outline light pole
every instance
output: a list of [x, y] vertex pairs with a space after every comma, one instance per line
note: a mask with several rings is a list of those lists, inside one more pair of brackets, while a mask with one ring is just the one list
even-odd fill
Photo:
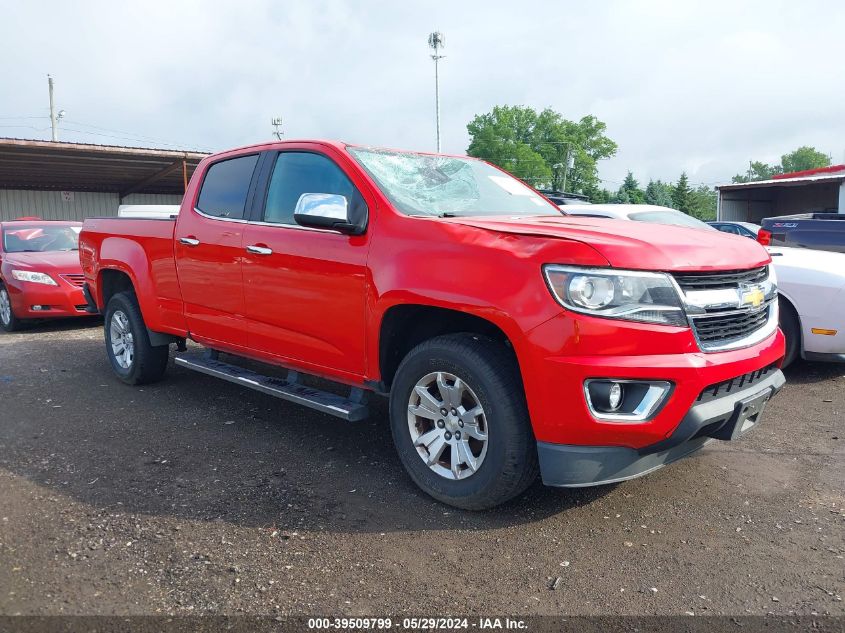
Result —
[[54, 84], [53, 79], [48, 73], [48, 84], [49, 96], [50, 114], [52, 135], [51, 137], [53, 142], [59, 141], [58, 140], [57, 120], [54, 101]]
[[438, 154], [441, 150], [440, 115], [439, 82], [439, 60], [446, 56], [440, 54], [440, 48], [445, 47], [445, 38], [443, 34], [437, 31], [430, 34], [428, 38], [428, 44], [435, 51], [431, 56], [435, 64], [435, 88], [436, 110], [436, 146]]

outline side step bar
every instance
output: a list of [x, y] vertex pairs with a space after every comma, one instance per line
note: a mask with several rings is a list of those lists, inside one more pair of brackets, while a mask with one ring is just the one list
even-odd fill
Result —
[[213, 352], [209, 354], [190, 354], [175, 357], [175, 363], [180, 366], [231, 382], [266, 394], [286, 400], [350, 421], [359, 421], [368, 417], [369, 411], [366, 402], [366, 392], [361, 389], [353, 388], [348, 398], [308, 387], [298, 382], [299, 374], [290, 370], [287, 380], [268, 376], [218, 360]]

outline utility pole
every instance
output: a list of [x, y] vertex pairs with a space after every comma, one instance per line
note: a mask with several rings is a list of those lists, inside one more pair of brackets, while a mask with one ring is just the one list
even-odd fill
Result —
[[441, 33], [437, 31], [430, 34], [428, 38], [428, 44], [434, 50], [434, 54], [430, 56], [434, 60], [435, 66], [435, 89], [436, 111], [436, 148], [438, 153], [441, 152], [440, 109], [439, 86], [439, 60], [446, 56], [439, 54], [440, 48], [445, 47], [445, 36]]
[[278, 140], [282, 140], [283, 135], [283, 131], [281, 130], [282, 122], [282, 117], [276, 117], [271, 120], [271, 124], [274, 128], [274, 135]]
[[566, 163], [564, 169], [563, 188], [563, 192], [566, 192], [566, 187], [567, 181], [568, 171], [574, 167], [574, 163], [575, 157], [571, 150], [571, 145], [567, 143], [567, 154]]
[[54, 101], [54, 84], [53, 79], [48, 73], [49, 104], [50, 106], [50, 114], [52, 133], [52, 141], [54, 142], [58, 141], [58, 137], [57, 120]]

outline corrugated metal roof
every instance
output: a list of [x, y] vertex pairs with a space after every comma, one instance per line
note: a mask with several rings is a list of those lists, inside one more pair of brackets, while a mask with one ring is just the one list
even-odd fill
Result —
[[61, 190], [107, 192], [117, 193], [120, 197], [136, 193], [183, 194], [186, 180], [190, 177], [199, 162], [209, 154], [204, 152], [60, 142], [10, 138], [0, 138], [0, 188], [9, 189]]
[[804, 184], [832, 182], [840, 182], [845, 181], [845, 173], [832, 174], [824, 173], [821, 174], [797, 177], [792, 177], [742, 183], [732, 183], [723, 185], [719, 185], [715, 188], [722, 191], [728, 190], [767, 187], [775, 187], [794, 186]]

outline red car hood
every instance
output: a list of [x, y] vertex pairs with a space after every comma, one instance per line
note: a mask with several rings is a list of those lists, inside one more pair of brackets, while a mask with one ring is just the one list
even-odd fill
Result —
[[4, 254], [4, 263], [40, 272], [51, 272], [68, 274], [82, 274], [78, 251], [72, 251], [27, 252], [9, 253]]
[[539, 236], [577, 241], [592, 247], [608, 260], [614, 268], [671, 271], [736, 270], [762, 266], [770, 261], [770, 256], [761, 245], [750, 239], [720, 232], [667, 225], [612, 219], [540, 216], [523, 218], [489, 217], [448, 218], [450, 222], [498, 232], [522, 235]]

